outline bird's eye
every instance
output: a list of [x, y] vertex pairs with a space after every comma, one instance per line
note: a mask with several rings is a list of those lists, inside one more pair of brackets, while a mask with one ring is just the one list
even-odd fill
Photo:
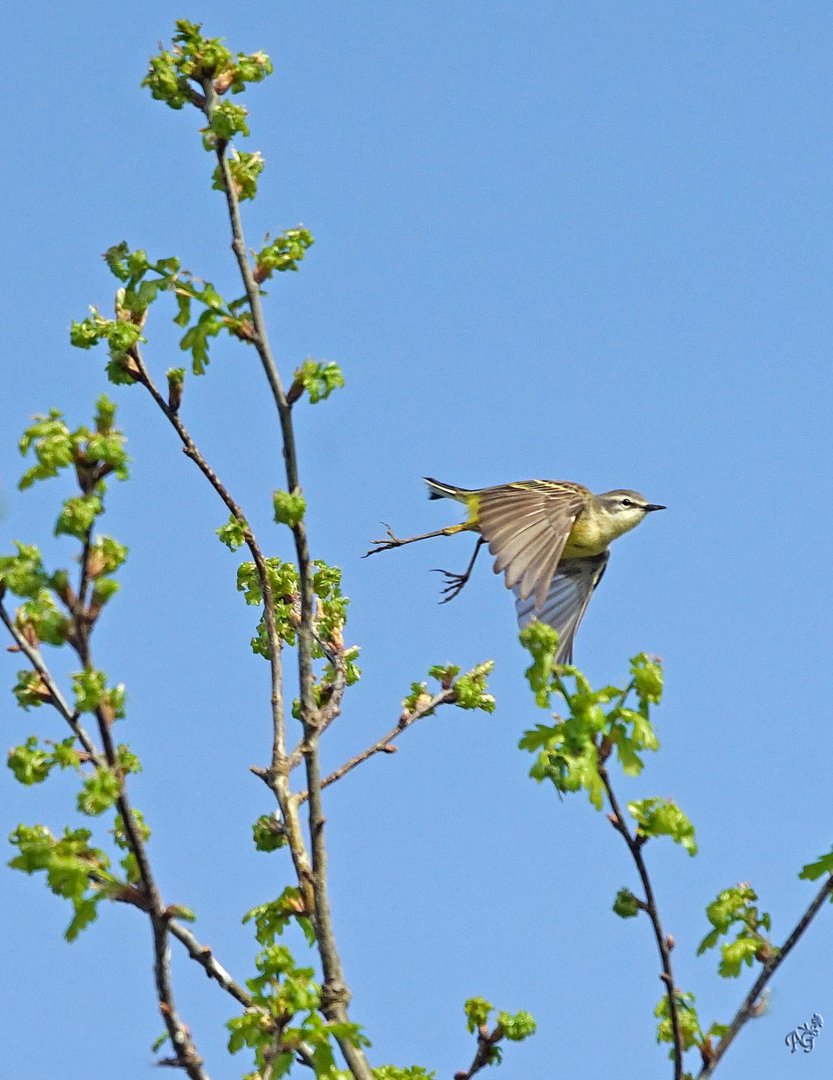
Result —
[[629, 507], [634, 505], [633, 501], [628, 498], [622, 498], [620, 504], [624, 507]]

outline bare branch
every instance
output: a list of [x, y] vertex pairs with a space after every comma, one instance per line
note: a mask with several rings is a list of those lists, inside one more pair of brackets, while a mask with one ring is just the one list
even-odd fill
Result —
[[207, 976], [215, 981], [227, 992], [246, 1008], [250, 1007], [252, 1003], [251, 997], [245, 989], [239, 985], [216, 959], [212, 950], [207, 946], [201, 944], [190, 930], [182, 923], [175, 919], [169, 919], [168, 924], [169, 933], [184, 945], [192, 959], [202, 966], [206, 972]]
[[[360, 753], [350, 759], [337, 769], [321, 780], [322, 789], [332, 784], [377, 753], [393, 753], [397, 748], [391, 745], [398, 737], [418, 720], [433, 711], [440, 706], [454, 701], [456, 694], [454, 688], [450, 687], [439, 692], [426, 703], [410, 712], [404, 712], [395, 726], [383, 737]], [[290, 766], [293, 767], [296, 753], [300, 756], [302, 751], [300, 747], [290, 755]], [[303, 791], [298, 797], [301, 802], [306, 801], [308, 793]]]
[[774, 974], [798, 942], [827, 899], [833, 896], [833, 875], [830, 875], [799, 920], [784, 944], [764, 965], [758, 977], [749, 991], [730, 1024], [727, 1032], [714, 1049], [698, 1075], [698, 1080], [705, 1080], [712, 1075], [715, 1069], [743, 1026], [756, 1015], [764, 989]]
[[668, 939], [663, 930], [651, 882], [642, 854], [642, 842], [638, 836], [631, 835], [611, 785], [610, 779], [603, 762], [599, 759], [598, 769], [610, 803], [612, 814], [610, 820], [625, 841], [636, 866], [645, 894], [644, 906], [653, 928], [662, 968], [661, 979], [664, 983], [668, 1000], [673, 1039], [673, 1054], [674, 1080], [681, 1080], [683, 1073], [683, 1044]]

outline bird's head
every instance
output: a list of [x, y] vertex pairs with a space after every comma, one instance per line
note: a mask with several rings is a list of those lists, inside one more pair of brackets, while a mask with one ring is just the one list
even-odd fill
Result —
[[641, 522], [648, 513], [666, 508], [665, 506], [648, 502], [642, 494], [629, 489], [617, 489], [598, 496], [598, 508], [610, 518], [611, 525], [615, 527], [617, 537], [633, 528]]

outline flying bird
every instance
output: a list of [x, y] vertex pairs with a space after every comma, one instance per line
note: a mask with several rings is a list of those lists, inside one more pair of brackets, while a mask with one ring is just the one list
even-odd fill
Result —
[[387, 527], [387, 539], [374, 541], [367, 556], [425, 539], [471, 531], [480, 533], [471, 559], [463, 574], [441, 571], [446, 579], [443, 603], [455, 598], [468, 581], [481, 548], [485, 543], [495, 559], [494, 573], [503, 573], [506, 586], [514, 592], [518, 620], [521, 628], [536, 618], [558, 630], [559, 639], [556, 663], [572, 663], [574, 637], [593, 592], [604, 574], [609, 557], [609, 545], [620, 536], [636, 527], [648, 514], [666, 507], [648, 501], [639, 493], [629, 489], [618, 489], [597, 495], [579, 483], [550, 480], [528, 480], [479, 489], [460, 488], [425, 477], [430, 499], [449, 498], [462, 503], [467, 509], [466, 521], [411, 538], [399, 538]]

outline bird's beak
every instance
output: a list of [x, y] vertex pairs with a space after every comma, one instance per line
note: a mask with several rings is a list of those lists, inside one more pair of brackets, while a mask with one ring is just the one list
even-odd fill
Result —
[[667, 507], [663, 505], [657, 504], [646, 504], [644, 507], [645, 512], [651, 512], [666, 509]]

